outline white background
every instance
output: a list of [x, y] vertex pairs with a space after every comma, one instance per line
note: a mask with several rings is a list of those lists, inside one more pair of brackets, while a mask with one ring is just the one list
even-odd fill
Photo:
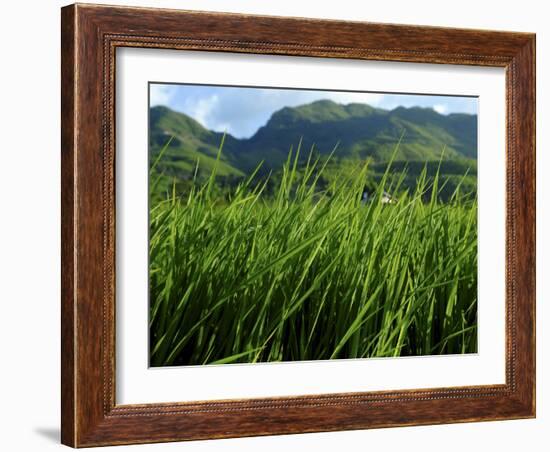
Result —
[[[505, 380], [505, 324], [504, 256], [505, 251], [505, 76], [502, 68], [366, 61], [357, 61], [260, 55], [244, 55], [129, 48], [117, 50], [116, 98], [117, 252], [117, 332], [116, 337], [117, 363], [116, 396], [118, 404], [207, 400], [436, 387], [502, 384]], [[250, 365], [192, 366], [148, 369], [148, 234], [147, 201], [148, 147], [147, 143], [148, 113], [146, 106], [149, 80], [213, 84], [281, 86], [398, 92], [436, 93], [478, 96], [479, 121], [478, 158], [479, 190], [479, 256], [478, 353], [459, 356], [435, 356], [283, 363], [265, 363]]]
[[[1, 45], [2, 49], [1, 92], [2, 172], [0, 176], [0, 191], [2, 199], [0, 265], [2, 292], [1, 328], [2, 371], [0, 378], [0, 449], [11, 451], [36, 451], [59, 450], [59, 336], [60, 250], [59, 175], [59, 8], [64, 2], [29, 0], [23, 2], [5, 2], [2, 9]], [[412, 452], [482, 450], [515, 451], [519, 450], [546, 451], [549, 445], [542, 442], [550, 430], [548, 362], [549, 335], [542, 328], [550, 312], [543, 302], [550, 288], [550, 280], [543, 275], [548, 272], [550, 240], [544, 232], [550, 230], [550, 215], [547, 207], [550, 197], [550, 179], [541, 177], [550, 169], [549, 140], [550, 134], [541, 126], [550, 122], [550, 63], [550, 36], [544, 2], [536, 0], [483, 2], [466, 0], [455, 2], [394, 0], [390, 2], [359, 2], [355, 0], [262, 2], [257, 0], [129, 1], [116, 0], [120, 4], [301, 16], [537, 32], [538, 100], [537, 116], [538, 174], [538, 313], [537, 330], [538, 418], [530, 420], [345, 432], [124, 447], [114, 450], [240, 451], [261, 451], [375, 450]]]

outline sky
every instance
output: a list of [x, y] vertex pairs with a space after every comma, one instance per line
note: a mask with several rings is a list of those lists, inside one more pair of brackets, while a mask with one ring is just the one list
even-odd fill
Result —
[[477, 114], [477, 98], [467, 97], [456, 97], [433, 95], [421, 95], [333, 91], [243, 87], [231, 87], [200, 85], [162, 84], [150, 84], [150, 106], [164, 105], [172, 109], [189, 115], [210, 130], [229, 133], [238, 138], [250, 138], [261, 126], [265, 125], [274, 112], [284, 107], [292, 107], [309, 103], [322, 99], [329, 99], [341, 104], [358, 103], [365, 103], [371, 106], [390, 110], [400, 106], [407, 107], [418, 106], [432, 108], [441, 114], [458, 113]]

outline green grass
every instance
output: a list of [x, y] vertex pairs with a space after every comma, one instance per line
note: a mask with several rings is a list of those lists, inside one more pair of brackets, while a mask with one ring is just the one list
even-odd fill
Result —
[[196, 183], [185, 197], [178, 196], [176, 191], [152, 207], [150, 213], [150, 359], [152, 366], [262, 362], [468, 353], [477, 351], [477, 203], [472, 196], [461, 197], [460, 184], [447, 203], [441, 203], [437, 195], [446, 183], [422, 170], [414, 191], [400, 189], [406, 173], [396, 178], [390, 164], [380, 183], [377, 197], [385, 191], [401, 193], [394, 204], [361, 201], [365, 178], [369, 170], [366, 165], [353, 171], [343, 171], [320, 189], [317, 183], [327, 162], [312, 158], [298, 171], [299, 155], [290, 153], [276, 191], [268, 196], [264, 192], [265, 183], [259, 183], [252, 176], [221, 198], [216, 190], [216, 168], [206, 182]]

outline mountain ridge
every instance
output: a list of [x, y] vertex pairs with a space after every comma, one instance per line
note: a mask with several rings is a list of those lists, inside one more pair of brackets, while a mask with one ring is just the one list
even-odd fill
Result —
[[[289, 150], [301, 142], [306, 155], [313, 146], [318, 154], [326, 155], [337, 146], [336, 158], [371, 159], [375, 162], [388, 161], [399, 139], [401, 143], [395, 160], [410, 161], [432, 161], [440, 158], [445, 148], [444, 159], [474, 159], [477, 155], [477, 115], [458, 113], [443, 115], [430, 108], [418, 107], [400, 107], [390, 110], [380, 109], [364, 103], [339, 104], [327, 98], [294, 107], [284, 107], [274, 112], [265, 125], [261, 127], [249, 138], [240, 139], [226, 133], [219, 169], [219, 175], [241, 177], [250, 173], [263, 161], [263, 172], [277, 170], [287, 158]], [[197, 162], [206, 172], [214, 164], [218, 148], [224, 134], [210, 130], [188, 115], [163, 106], [150, 107], [150, 154], [154, 158], [171, 136], [172, 141], [163, 158], [165, 170], [180, 178], [192, 172]]]

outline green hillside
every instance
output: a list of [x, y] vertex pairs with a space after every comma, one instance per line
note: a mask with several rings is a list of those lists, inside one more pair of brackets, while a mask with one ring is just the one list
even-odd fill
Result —
[[[469, 172], [466, 182], [471, 189], [475, 189], [477, 146], [477, 116], [465, 114], [442, 115], [430, 108], [411, 107], [385, 110], [358, 103], [342, 105], [329, 100], [321, 100], [297, 107], [286, 107], [274, 113], [266, 124], [248, 139], [239, 139], [227, 134], [217, 172], [222, 184], [233, 184], [252, 172], [263, 161], [260, 174], [277, 174], [287, 157], [289, 150], [301, 141], [304, 160], [314, 146], [316, 155], [327, 155], [337, 146], [333, 161], [340, 165], [372, 159], [372, 175], [375, 180], [384, 170], [397, 142], [402, 138], [395, 160], [398, 168], [407, 169], [408, 175], [405, 185], [412, 186], [426, 162], [431, 162], [431, 168], [443, 156], [442, 175], [448, 175], [450, 187], [456, 185], [465, 172]], [[150, 108], [150, 161], [155, 161], [164, 145], [172, 138], [155, 171], [159, 174], [159, 182], [155, 187], [156, 192], [165, 192], [176, 182], [178, 190], [185, 191], [193, 177], [203, 178], [209, 175], [214, 165], [223, 134], [209, 130], [190, 117], [163, 106]]]
[[255, 154], [275, 166], [280, 165], [280, 159], [285, 157], [289, 147], [298, 142], [302, 137], [304, 149], [308, 149], [314, 144], [320, 153], [328, 153], [338, 144], [338, 157], [371, 157], [378, 161], [387, 161], [401, 135], [405, 132], [397, 158], [401, 160], [438, 160], [445, 145], [447, 158], [466, 157], [475, 157], [477, 145], [477, 117], [472, 115], [441, 115], [429, 108], [398, 108], [390, 111], [374, 108], [364, 104], [355, 104], [341, 105], [328, 100], [323, 100], [295, 108], [285, 108], [274, 113], [268, 123], [246, 142], [245, 152]]
[[[198, 122], [185, 114], [179, 113], [162, 106], [150, 108], [150, 158], [154, 161], [165, 144], [171, 139], [170, 145], [162, 157], [162, 167], [168, 174], [172, 173], [182, 176], [184, 172], [192, 173], [198, 161], [200, 166], [209, 171], [216, 159], [217, 151], [224, 134], [207, 130]], [[225, 148], [228, 152], [223, 154], [218, 171], [220, 175], [227, 175], [232, 174], [240, 176], [245, 175], [229, 159], [230, 154], [229, 149], [238, 148], [236, 139], [230, 136], [226, 136], [225, 143]]]

